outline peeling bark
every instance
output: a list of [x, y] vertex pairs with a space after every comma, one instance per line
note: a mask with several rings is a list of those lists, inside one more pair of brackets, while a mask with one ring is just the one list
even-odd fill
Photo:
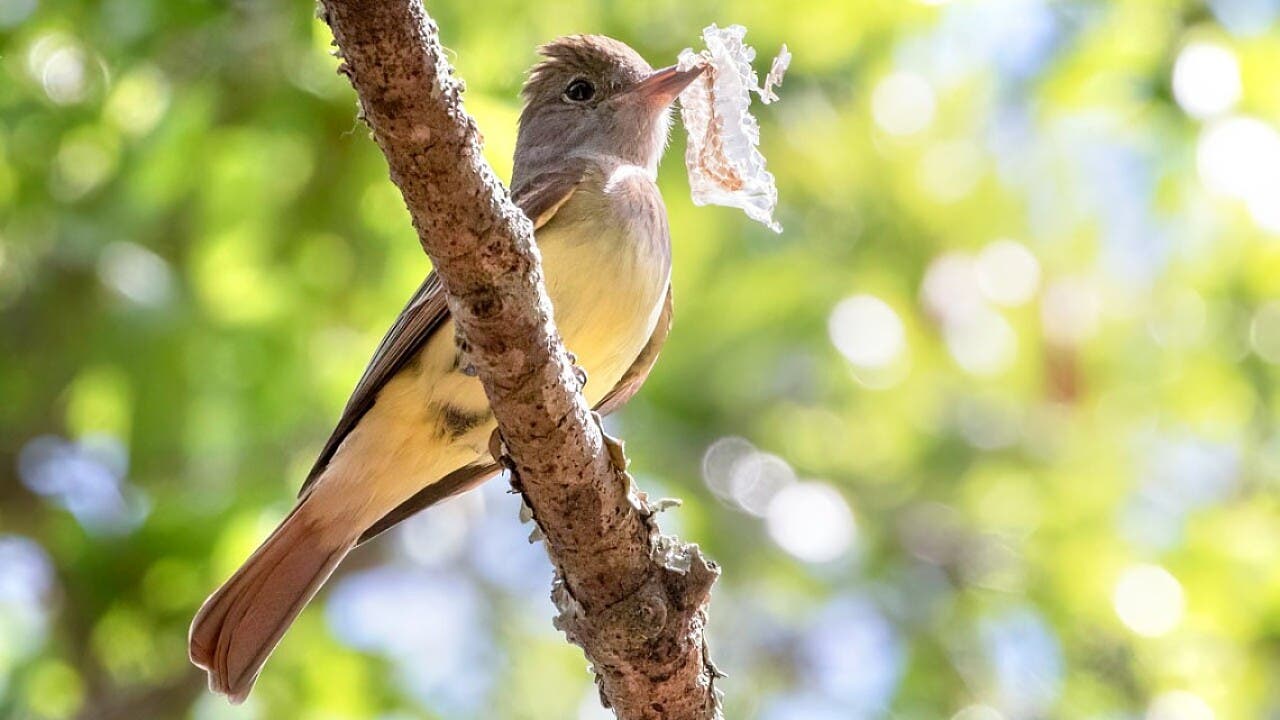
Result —
[[619, 448], [610, 446], [580, 393], [571, 364], [554, 328], [530, 221], [518, 209], [481, 155], [479, 133], [461, 102], [462, 87], [442, 51], [437, 28], [418, 0], [321, 0], [320, 17], [330, 25], [366, 121], [388, 162], [391, 178], [401, 190], [421, 242], [442, 280], [452, 313], [496, 416], [513, 480], [538, 524], [557, 572], [552, 594], [560, 613], [554, 624], [583, 649], [595, 672], [602, 699], [623, 720], [657, 719], [706, 720], [721, 716], [715, 673], [703, 636], [711, 587], [719, 572], [696, 548], [660, 534], [644, 495], [633, 490]]

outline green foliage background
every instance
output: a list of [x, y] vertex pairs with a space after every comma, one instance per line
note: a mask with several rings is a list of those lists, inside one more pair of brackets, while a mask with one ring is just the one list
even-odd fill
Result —
[[[631, 43], [656, 65], [667, 64], [711, 22], [744, 24], [763, 57], [786, 41], [796, 56], [779, 104], [759, 109], [763, 149], [780, 187], [780, 237], [731, 210], [690, 204], [679, 127], [661, 173], [675, 244], [676, 329], [646, 389], [618, 419], [643, 488], [686, 501], [662, 520], [723, 564], [710, 635], [730, 718], [1147, 718], [1154, 720], [1275, 717], [1280, 711], [1280, 440], [1279, 183], [1267, 168], [1280, 110], [1280, 29], [1276, 2], [863, 0], [490, 3], [430, 2], [500, 175], [509, 175], [520, 84], [538, 43], [568, 32], [604, 32]], [[247, 706], [233, 709], [207, 694], [185, 657], [186, 626], [199, 604], [283, 514], [379, 337], [428, 268], [381, 157], [362, 125], [311, 4], [185, 0], [0, 0], [0, 716], [18, 718], [598, 718], [584, 659], [550, 627], [549, 569], [498, 486], [357, 553], [284, 641]], [[795, 473], [832, 504], [764, 507], [765, 520], [712, 491], [718, 472], [710, 445], [769, 452], [769, 473]], [[1241, 97], [1201, 118], [1183, 110], [1171, 81], [1176, 59], [1191, 41], [1229, 49], [1239, 67]], [[972, 267], [1002, 237], [1032, 251], [1039, 275], [1026, 302], [990, 302], [1005, 265]], [[395, 624], [418, 648], [358, 639], [372, 616]], [[895, 121], [892, 73], [926, 89]], [[1243, 142], [1214, 176], [1213, 128]], [[871, 296], [874, 314], [832, 315], [844, 298]], [[818, 523], [819, 561], [793, 543]], [[847, 321], [883, 320], [879, 335]]]

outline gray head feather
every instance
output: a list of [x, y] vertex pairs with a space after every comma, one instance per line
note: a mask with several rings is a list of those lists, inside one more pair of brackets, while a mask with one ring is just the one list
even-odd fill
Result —
[[[599, 35], [574, 35], [560, 38], [539, 48], [544, 59], [532, 69], [522, 91], [525, 103], [520, 118], [512, 185], [553, 169], [570, 157], [610, 157], [654, 171], [665, 147], [670, 125], [670, 112], [666, 103], [645, 102], [642, 94], [628, 92], [653, 74], [653, 69], [637, 52], [622, 42]], [[579, 82], [572, 93], [569, 86]]]

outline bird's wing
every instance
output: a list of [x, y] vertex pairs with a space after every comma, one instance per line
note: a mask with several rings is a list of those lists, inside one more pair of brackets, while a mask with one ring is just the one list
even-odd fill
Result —
[[417, 352], [427, 340], [450, 317], [439, 276], [433, 270], [414, 294], [382, 340], [348, 401], [336, 426], [321, 451], [299, 493], [304, 495], [327, 466], [342, 442], [373, 405], [379, 391]]
[[463, 466], [438, 481], [425, 486], [414, 495], [389, 512], [361, 534], [357, 543], [361, 544], [377, 536], [422, 510], [443, 500], [465, 492], [483, 483], [498, 473], [501, 468], [496, 462]]
[[[437, 275], [432, 271], [407, 304], [381, 342], [347, 403], [337, 424], [321, 451], [299, 493], [304, 495], [326, 467], [343, 441], [373, 405], [380, 390], [448, 319], [449, 313], [443, 288]], [[512, 199], [534, 223], [535, 229], [542, 227], [568, 199], [581, 181], [587, 168], [582, 162], [569, 162], [555, 170], [532, 177], [513, 189]]]
[[586, 162], [580, 159], [570, 159], [557, 168], [534, 176], [512, 187], [511, 198], [533, 222], [535, 230], [545, 225], [572, 195], [585, 178], [587, 171]]
[[602, 399], [595, 409], [602, 415], [607, 415], [619, 409], [635, 395], [646, 380], [655, 363], [660, 351], [665, 343], [671, 327], [673, 306], [671, 286], [668, 284], [664, 306], [649, 340], [631, 365], [611, 391]]

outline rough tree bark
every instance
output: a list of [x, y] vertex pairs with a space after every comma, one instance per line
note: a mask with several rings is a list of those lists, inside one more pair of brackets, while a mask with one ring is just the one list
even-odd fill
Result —
[[560, 613], [555, 622], [585, 653], [594, 668], [602, 699], [623, 720], [663, 718], [705, 720], [721, 715], [715, 672], [703, 636], [710, 589], [719, 571], [697, 548], [661, 535], [643, 494], [634, 491], [619, 453], [612, 452], [582, 397], [570, 363], [554, 327], [530, 222], [511, 201], [481, 154], [477, 128], [461, 103], [462, 87], [444, 55], [436, 27], [418, 0], [321, 0], [320, 15], [330, 26], [372, 134], [388, 160], [391, 177], [403, 194], [422, 245], [442, 279], [459, 332], [464, 338], [497, 419], [514, 481], [544, 536], [557, 573], [552, 594]]

